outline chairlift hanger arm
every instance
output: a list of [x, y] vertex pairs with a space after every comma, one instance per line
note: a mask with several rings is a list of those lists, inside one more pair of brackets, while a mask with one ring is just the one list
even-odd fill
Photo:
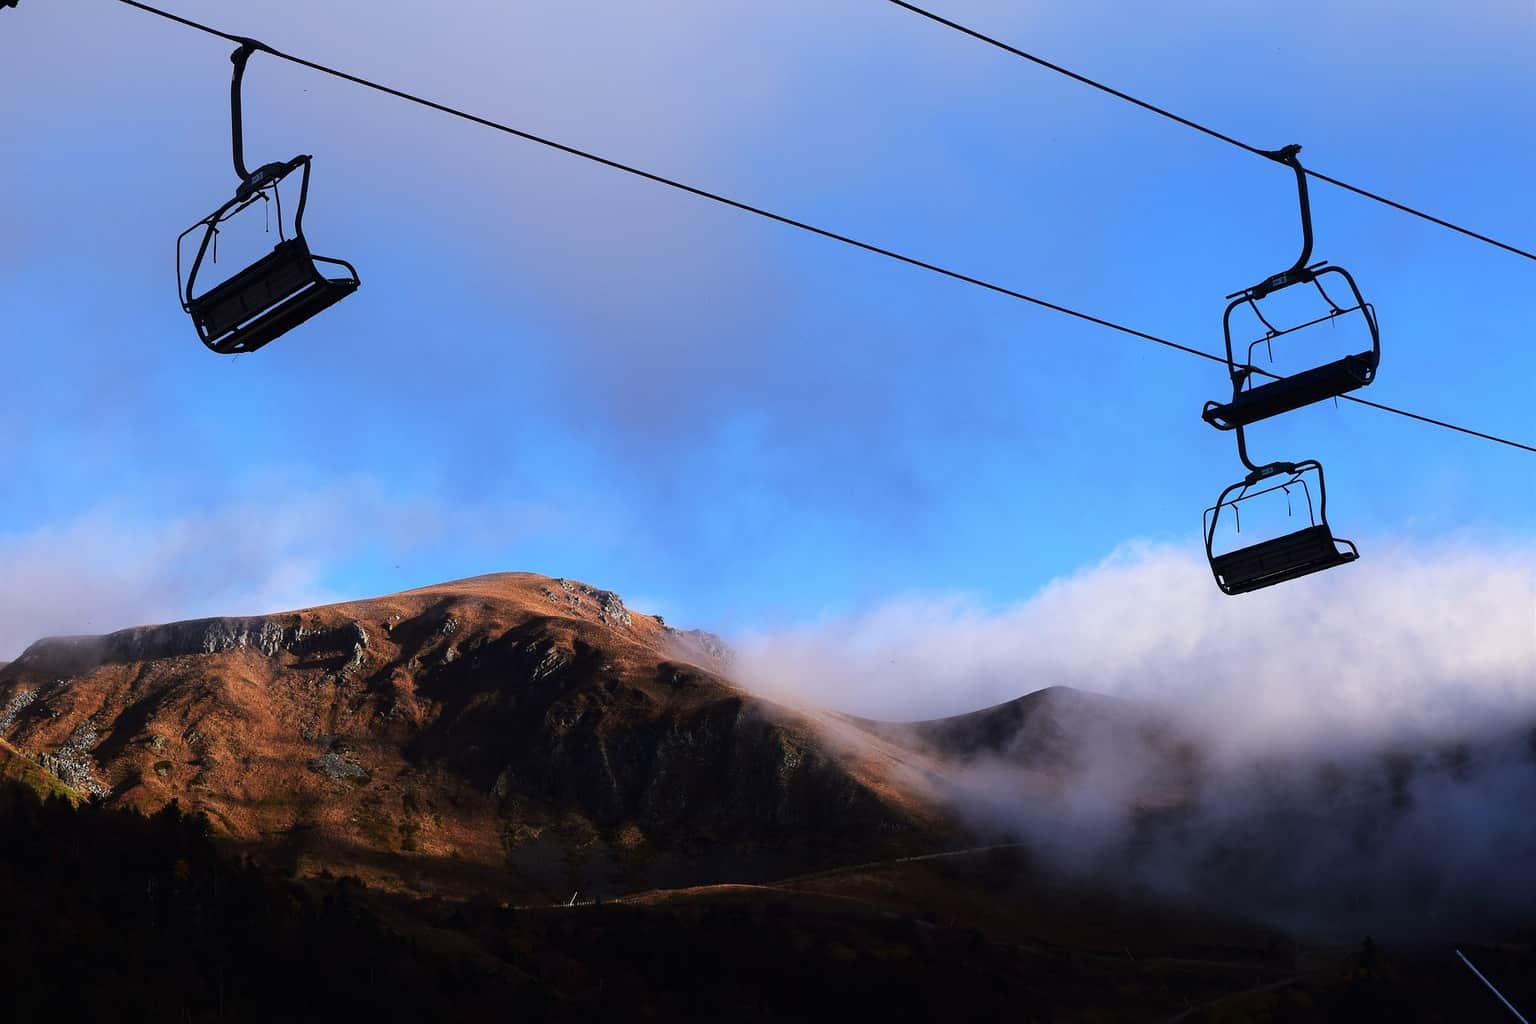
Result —
[[247, 64], [251, 55], [259, 49], [259, 44], [252, 40], [245, 40], [232, 54], [230, 59], [234, 67], [231, 88], [231, 116], [233, 164], [237, 176], [243, 184], [252, 177], [244, 162], [242, 84]]
[[1269, 475], [1282, 471], [1279, 467], [1285, 466], [1283, 463], [1271, 463], [1264, 466], [1257, 465], [1251, 460], [1246, 447], [1245, 429], [1243, 425], [1237, 425], [1234, 429], [1239, 457], [1244, 466], [1250, 471], [1248, 480], [1249, 484], [1263, 478], [1260, 474]]
[[1300, 144], [1291, 144], [1279, 150], [1269, 151], [1258, 151], [1261, 155], [1291, 168], [1296, 176], [1303, 242], [1300, 255], [1290, 268], [1272, 276], [1246, 290], [1245, 294], [1254, 299], [1262, 298], [1272, 291], [1305, 278], [1311, 258], [1314, 243], [1307, 175], [1297, 156], [1301, 149]]
[[266, 45], [256, 40], [237, 36], [240, 44], [230, 57], [234, 69], [231, 84], [231, 114], [232, 160], [235, 172], [241, 183], [236, 195], [243, 199], [285, 176], [297, 167], [304, 156], [285, 162], [273, 162], [259, 166], [254, 172], [248, 169], [245, 160], [243, 136], [243, 105], [242, 92], [243, 80], [249, 59], [255, 52], [273, 52]]

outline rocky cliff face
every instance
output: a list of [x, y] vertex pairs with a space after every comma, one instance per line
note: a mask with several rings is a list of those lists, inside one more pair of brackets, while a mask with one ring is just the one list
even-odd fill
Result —
[[373, 600], [262, 617], [212, 619], [125, 630], [107, 636], [40, 640], [0, 673], [0, 737], [37, 757], [74, 788], [115, 804], [154, 809], [172, 798], [207, 812], [220, 831], [300, 870], [349, 871], [388, 885], [433, 891], [498, 889], [521, 893], [717, 880], [814, 867], [843, 857], [924, 851], [953, 840], [954, 827], [916, 791], [891, 784], [891, 768], [909, 755], [872, 738], [859, 745], [833, 741], [814, 718], [757, 700], [708, 670], [728, 656], [721, 644], [627, 609], [616, 594], [572, 581], [508, 573]]

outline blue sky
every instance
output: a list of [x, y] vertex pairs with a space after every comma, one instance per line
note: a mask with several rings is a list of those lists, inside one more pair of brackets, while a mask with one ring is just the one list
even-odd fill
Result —
[[[308, 233], [316, 251], [353, 260], [364, 282], [358, 294], [262, 352], [230, 361], [204, 351], [174, 299], [174, 237], [229, 196], [227, 46], [104, 0], [25, 1], [0, 15], [0, 310], [7, 397], [0, 405], [0, 659], [42, 632], [102, 630], [175, 615], [252, 612], [514, 568], [587, 579], [673, 620], [735, 632], [779, 629], [867, 609], [894, 594], [964, 594], [984, 606], [1009, 607], [1137, 542], [1196, 552], [1202, 509], [1240, 472], [1230, 439], [1200, 421], [1200, 405], [1227, 389], [1222, 369], [727, 210], [257, 56], [246, 79], [250, 162], [316, 154]], [[1223, 295], [1290, 264], [1297, 244], [1289, 173], [876, 2], [460, 3], [423, 21], [422, 4], [166, 2], [185, 14], [628, 162], [1210, 350], [1220, 348]], [[1282, 20], [1213, 3], [1044, 5], [934, 0], [936, 10], [1266, 147], [1300, 141], [1307, 164], [1529, 247], [1536, 243], [1535, 17], [1528, 3], [1292, 6]], [[1350, 268], [1382, 320], [1383, 366], [1369, 397], [1532, 442], [1536, 266], [1322, 185], [1315, 187], [1316, 256]], [[1324, 461], [1335, 530], [1361, 545], [1363, 578], [1402, 564], [1372, 551], [1533, 550], [1536, 458], [1357, 408], [1326, 405], [1252, 431], [1257, 454]], [[1285, 601], [1322, 602], [1341, 585], [1320, 576], [1287, 587]]]

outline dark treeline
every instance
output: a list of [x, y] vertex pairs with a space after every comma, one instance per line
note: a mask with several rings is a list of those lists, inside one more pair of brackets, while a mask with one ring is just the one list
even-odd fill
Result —
[[471, 968], [454, 958], [420, 948], [415, 940], [387, 929], [367, 907], [355, 881], [328, 879], [299, 883], [219, 852], [204, 817], [183, 815], [174, 803], [152, 816], [87, 806], [76, 809], [60, 798], [43, 802], [27, 787], [0, 783], [0, 972], [5, 1019], [20, 1021], [236, 1020], [247, 1021], [490, 1019], [495, 1009], [521, 1005], [536, 1011], [540, 1000], [512, 974]]
[[[1018, 954], [969, 930], [943, 929], [871, 915], [805, 914], [783, 906], [650, 908], [601, 905], [573, 909], [515, 910], [493, 904], [411, 899], [370, 892], [350, 878], [293, 879], [219, 846], [202, 815], [184, 815], [175, 803], [150, 816], [53, 799], [44, 802], [29, 788], [0, 783], [0, 962], [4, 967], [0, 1001], [8, 1020], [136, 1021], [503, 1020], [675, 1019], [802, 1020], [872, 1011], [893, 1020], [937, 1019], [960, 1004], [997, 1014], [1037, 1000], [1042, 975], [1060, 966], [1053, 960], [1022, 965]], [[1059, 986], [1082, 997], [1082, 979], [1063, 979]]]
[[[1187, 1024], [1251, 1020], [1278, 1022], [1492, 1022], [1506, 1011], [1442, 950], [1402, 960], [1370, 945], [1309, 966], [1286, 948], [1218, 945], [1191, 952], [1186, 926], [1170, 917], [1166, 936], [1139, 927], [1136, 955], [1119, 943], [1065, 946], [1028, 937], [1030, 914], [1009, 911], [1010, 926], [989, 934], [941, 912], [886, 909], [883, 903], [786, 887], [736, 887], [662, 898], [661, 902], [518, 910], [485, 901], [464, 903], [372, 893], [350, 878], [294, 879], [217, 845], [201, 815], [185, 815], [173, 804], [151, 816], [39, 797], [30, 787], [0, 782], [0, 1019], [11, 1021], [131, 1022], [291, 1021], [820, 1020], [1164, 1021], [1187, 1011]], [[926, 905], [940, 909], [968, 890], [1008, 907], [1034, 890], [1026, 860], [1000, 854], [971, 865], [941, 864], [907, 876], [912, 885], [930, 887]], [[1526, 942], [1476, 952], [1519, 1002], [1533, 1000], [1530, 945]], [[1102, 917], [1106, 908], [1092, 903], [1051, 908], [1034, 895], [1035, 914]]]

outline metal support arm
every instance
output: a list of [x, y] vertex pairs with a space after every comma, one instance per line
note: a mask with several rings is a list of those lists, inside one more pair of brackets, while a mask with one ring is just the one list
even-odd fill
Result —
[[1275, 290], [1294, 282], [1306, 270], [1311, 259], [1314, 238], [1311, 217], [1307, 175], [1297, 156], [1301, 149], [1300, 144], [1293, 144], [1276, 151], [1264, 151], [1262, 155], [1293, 169], [1296, 177], [1303, 239], [1301, 254], [1292, 266], [1286, 270], [1272, 276], [1242, 293], [1251, 299], [1260, 299]]
[[243, 201], [291, 169], [287, 163], [278, 162], [262, 165], [253, 172], [247, 169], [244, 156], [243, 133], [242, 86], [246, 66], [251, 55], [268, 47], [253, 39], [242, 39], [240, 45], [230, 57], [234, 68], [231, 87], [231, 113], [232, 155], [235, 172], [240, 181], [236, 196]]

